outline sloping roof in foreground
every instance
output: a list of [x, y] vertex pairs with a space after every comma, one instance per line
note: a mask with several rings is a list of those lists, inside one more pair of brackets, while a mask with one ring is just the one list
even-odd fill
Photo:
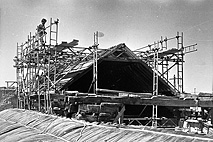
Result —
[[106, 124], [99, 125], [92, 123], [88, 123], [71, 119], [63, 118], [51, 115], [43, 114], [38, 112], [27, 110], [13, 109], [9, 109], [0, 112], [0, 141], [9, 142], [31, 142], [35, 141], [44, 142], [56, 142], [77, 141], [81, 142], [85, 141], [92, 142], [113, 142], [134, 142], [141, 141], [145, 142], [147, 141], [151, 142], [156, 141], [165, 141], [169, 142], [180, 141], [188, 141], [199, 142], [204, 141], [208, 142], [213, 141], [210, 137], [206, 136], [190, 135], [184, 134], [180, 134], [183, 132], [176, 132], [169, 130], [165, 129], [161, 129], [151, 130], [148, 128], [139, 129], [127, 128], [117, 128], [114, 126], [110, 126]]

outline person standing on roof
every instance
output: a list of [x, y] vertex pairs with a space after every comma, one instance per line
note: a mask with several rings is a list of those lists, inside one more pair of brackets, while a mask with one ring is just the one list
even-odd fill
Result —
[[41, 21], [41, 23], [37, 28], [38, 37], [39, 37], [41, 43], [44, 44], [44, 40], [43, 40], [45, 33], [46, 35], [45, 28], [45, 24], [47, 21], [47, 20], [43, 18]]

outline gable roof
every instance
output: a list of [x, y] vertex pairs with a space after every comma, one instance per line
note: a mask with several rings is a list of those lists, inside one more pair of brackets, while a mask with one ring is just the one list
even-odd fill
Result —
[[[103, 89], [117, 90], [124, 91], [142, 93], [152, 93], [153, 85], [153, 72], [151, 68], [145, 63], [141, 60], [123, 43], [116, 46], [114, 46], [106, 50], [102, 50], [98, 51], [98, 88]], [[80, 62], [76, 64], [73, 64], [67, 67], [61, 75], [63, 77], [60, 81], [61, 86], [61, 90], [77, 91], [87, 93], [92, 92], [93, 70], [93, 59], [88, 56], [88, 59]], [[173, 89], [161, 78], [159, 76], [159, 93], [165, 95], [173, 95], [174, 93]]]
[[[69, 81], [72, 80], [75, 75], [78, 74], [83, 73], [81, 72], [87, 69], [93, 65], [93, 56], [91, 52], [90, 54], [86, 56], [87, 57], [82, 60], [79, 60], [81, 61], [75, 63], [71, 63], [66, 67], [65, 68], [61, 74], [58, 78], [62, 78], [59, 83], [61, 84], [61, 87]], [[128, 48], [127, 48], [125, 44], [120, 44], [116, 46], [114, 46], [108, 49], [104, 49], [98, 50], [98, 60], [105, 58], [116, 59], [128, 60], [131, 59], [138, 59], [136, 55]], [[65, 44], [63, 43], [58, 47], [63, 48], [60, 46], [62, 46]]]

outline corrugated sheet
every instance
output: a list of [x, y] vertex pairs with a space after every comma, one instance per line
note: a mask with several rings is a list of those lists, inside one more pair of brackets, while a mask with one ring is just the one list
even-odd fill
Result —
[[170, 142], [178, 142], [182, 141], [184, 142], [188, 141], [199, 142], [207, 142], [213, 141], [211, 137], [185, 134], [184, 135], [179, 132], [175, 132], [170, 130], [164, 129], [160, 129], [150, 130], [149, 128], [139, 127], [144, 129], [123, 128], [119, 128], [105, 124], [98, 125], [93, 123], [87, 123], [83, 121], [79, 121], [71, 119], [63, 118], [51, 115], [43, 114], [38, 112], [27, 110], [13, 109], [9, 109], [0, 112], [0, 142], [31, 142], [35, 141], [40, 142], [63, 142], [67, 141], [76, 142], [76, 141], [83, 142], [147, 142], [145, 141], [154, 142], [158, 141], [161, 142], [165, 141]]

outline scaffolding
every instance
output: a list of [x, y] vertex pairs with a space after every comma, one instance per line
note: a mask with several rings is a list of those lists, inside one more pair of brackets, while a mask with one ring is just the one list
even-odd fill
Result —
[[[98, 59], [104, 56], [114, 48], [102, 51], [104, 49], [98, 49], [98, 37], [101, 37], [98, 31], [94, 33], [94, 45], [90, 47], [77, 47], [79, 41], [74, 39], [71, 43], [63, 42], [58, 45], [58, 31], [59, 19], [53, 21], [51, 17], [49, 24], [42, 32], [44, 34], [40, 34], [38, 30], [35, 34], [29, 34], [25, 43], [19, 45], [17, 42], [17, 54], [14, 59], [17, 79], [17, 85], [18, 107], [26, 109], [33, 109], [47, 113], [52, 113], [51, 99], [52, 99], [51, 95], [60, 93], [63, 94], [63, 91], [59, 92], [70, 79], [69, 74], [85, 67], [92, 66], [93, 68], [93, 79], [88, 92], [93, 88], [93, 93], [97, 95], [98, 87]], [[135, 54], [131, 56], [141, 60], [153, 69], [153, 90], [152, 94], [154, 98], [159, 95], [158, 88], [158, 82], [159, 78], [163, 79], [177, 94], [184, 93], [183, 78], [183, 72], [184, 58], [185, 54], [197, 51], [195, 47], [197, 44], [186, 46], [183, 43], [183, 33], [180, 35], [178, 31], [176, 36], [171, 38], [161, 37], [160, 40], [149, 45], [135, 50]], [[157, 105], [153, 105], [152, 114], [152, 126], [157, 128], [158, 122], [157, 111], [158, 107]], [[172, 70], [175, 73], [173, 79], [172, 83], [169, 74]], [[123, 50], [120, 54], [116, 54], [116, 59], [123, 54]], [[176, 47], [169, 47], [170, 42], [172, 42], [172, 46]], [[37, 98], [32, 100], [31, 97]]]
[[91, 84], [95, 84], [93, 86], [93, 93], [97, 94], [98, 84], [98, 57], [97, 53], [98, 45], [99, 45], [98, 42], [98, 30], [95, 34], [94, 32], [94, 40], [93, 51], [94, 49], [93, 54], [93, 83]]
[[[183, 84], [184, 80], [183, 74], [184, 66], [184, 56], [185, 54], [197, 51], [198, 50], [194, 47], [198, 44], [188, 45], [190, 46], [184, 46], [183, 39], [183, 33], [182, 31], [181, 36], [178, 31], [175, 37], [170, 38], [164, 37], [166, 38], [161, 37], [160, 41], [154, 43], [144, 47], [135, 50], [134, 52], [137, 56], [151, 67], [153, 71], [153, 97], [159, 96], [158, 91], [158, 77], [162, 78], [172, 88], [173, 88], [177, 95], [181, 93], [184, 93], [184, 88]], [[152, 127], [156, 127], [158, 126], [157, 119], [157, 105], [153, 105], [152, 108], [152, 120], [148, 123], [152, 122]], [[174, 74], [174, 78], [169, 78], [169, 72], [176, 69], [176, 73]], [[176, 47], [169, 48], [168, 44], [171, 40], [172, 42], [172, 46], [174, 46], [174, 40], [176, 40]], [[171, 81], [169, 80], [173, 80], [173, 84]]]
[[[158, 96], [158, 58], [159, 46], [159, 42], [156, 43], [158, 44], [154, 43], [154, 48], [152, 49], [153, 53], [153, 67], [152, 65], [153, 69], [153, 97]], [[152, 113], [152, 127], [157, 127], [157, 105], [153, 105], [152, 108], [153, 106]]]
[[[137, 49], [133, 51], [139, 58], [150, 66], [153, 70], [154, 71], [156, 70], [155, 65], [156, 67], [156, 52], [158, 52], [158, 67], [157, 72], [158, 76], [162, 78], [166, 82], [174, 89], [177, 94], [182, 93], [184, 93], [184, 88], [183, 84], [184, 80], [183, 74], [184, 76], [184, 56], [188, 53], [194, 52], [198, 50], [194, 47], [198, 44], [193, 44], [188, 46], [184, 46], [183, 39], [183, 33], [182, 31], [181, 36], [178, 31], [176, 37], [167, 38], [166, 36], [165, 38], [161, 37], [160, 41], [156, 42], [153, 43], [141, 48]], [[172, 74], [168, 72], [170, 72], [174, 73], [174, 78], [170, 78], [169, 73], [170, 75]], [[153, 80], [155, 80], [156, 76], [154, 74], [153, 76]], [[153, 50], [157, 48], [158, 46], [158, 50]], [[171, 79], [172, 80], [174, 81], [172, 83]], [[171, 46], [168, 45], [171, 44]], [[176, 41], [176, 46], [175, 44]]]
[[[63, 90], [61, 93], [60, 91], [67, 81], [67, 75], [72, 72], [74, 72], [81, 68], [86, 64], [91, 61], [93, 61], [94, 73], [93, 81], [90, 86], [94, 88], [94, 94], [97, 90], [97, 62], [99, 57], [98, 53], [102, 49], [98, 49], [98, 38], [104, 35], [98, 35], [99, 31], [94, 33], [94, 45], [89, 47], [77, 47], [79, 41], [74, 39], [71, 43], [63, 42], [58, 45], [58, 29], [59, 19], [53, 21], [51, 17], [49, 26], [45, 27], [44, 31], [37, 31], [33, 36], [31, 33], [29, 34], [26, 42], [19, 45], [17, 42], [17, 54], [14, 59], [16, 71], [17, 80], [17, 84], [18, 108], [35, 109], [47, 113], [51, 113], [51, 95], [56, 94], [63, 93]], [[30, 102], [32, 101], [31, 97], [37, 97], [37, 102]], [[35, 108], [29, 108], [32, 106], [36, 106], [31, 103], [38, 104]], [[42, 36], [39, 32], [43, 32]]]
[[[27, 38], [26, 42], [19, 45], [17, 42], [17, 54], [14, 59], [15, 63], [17, 82], [18, 104], [19, 108], [31, 109], [29, 104], [34, 102], [30, 102], [30, 97], [36, 95], [38, 96], [38, 110], [43, 109], [48, 112], [51, 105], [50, 100], [50, 89], [53, 88], [55, 80], [55, 76], [51, 76], [55, 70], [55, 66], [59, 63], [56, 62], [56, 56], [53, 56], [54, 52], [51, 51], [56, 51], [55, 49], [57, 45], [58, 35], [58, 27], [59, 19], [53, 21], [51, 17], [49, 26], [45, 27], [45, 29], [39, 31], [37, 26], [37, 32], [34, 34], [30, 33]], [[47, 38], [50, 38], [48, 43]], [[49, 29], [49, 36], [47, 33]]]

